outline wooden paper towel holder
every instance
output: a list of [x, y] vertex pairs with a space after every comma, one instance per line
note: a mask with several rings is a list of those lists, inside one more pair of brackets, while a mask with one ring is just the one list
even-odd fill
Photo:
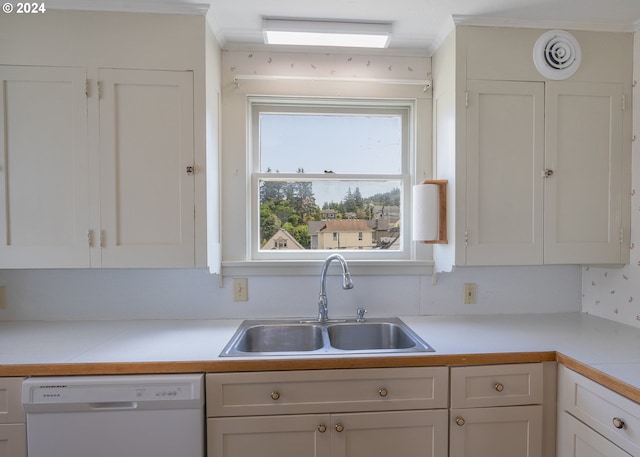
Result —
[[446, 213], [447, 204], [446, 187], [449, 180], [426, 180], [421, 184], [434, 184], [438, 186], [438, 192], [439, 196], [438, 201], [438, 238], [435, 240], [418, 240], [422, 244], [448, 244], [447, 235], [447, 211]]

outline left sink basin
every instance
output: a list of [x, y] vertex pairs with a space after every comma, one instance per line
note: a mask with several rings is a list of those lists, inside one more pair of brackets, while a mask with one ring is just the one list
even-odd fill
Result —
[[220, 355], [227, 356], [273, 353], [308, 352], [322, 349], [325, 344], [323, 327], [309, 323], [272, 323], [266, 322], [262, 323], [254, 321], [244, 323]]

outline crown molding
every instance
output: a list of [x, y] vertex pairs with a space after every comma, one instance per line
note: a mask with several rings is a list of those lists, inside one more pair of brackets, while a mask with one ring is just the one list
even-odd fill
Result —
[[634, 23], [609, 23], [587, 22], [562, 21], [546, 20], [533, 20], [513, 18], [502, 18], [482, 16], [460, 15], [453, 15], [452, 18], [456, 26], [462, 25], [481, 26], [504, 27], [547, 29], [559, 29], [589, 31], [608, 32], [632, 32], [640, 27], [640, 19]]
[[192, 3], [157, 1], [134, 2], [125, 0], [49, 0], [47, 3], [47, 9], [54, 10], [70, 10], [91, 11], [114, 12], [156, 13], [167, 14], [183, 14], [206, 15], [210, 7], [210, 3]]

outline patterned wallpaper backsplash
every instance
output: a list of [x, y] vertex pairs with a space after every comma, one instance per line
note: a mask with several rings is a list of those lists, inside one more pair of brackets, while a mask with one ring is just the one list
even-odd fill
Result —
[[[634, 141], [632, 149], [631, 247], [630, 264], [619, 268], [584, 267], [582, 277], [582, 307], [584, 312], [634, 326], [640, 328], [640, 132], [640, 85], [634, 83], [633, 94], [634, 114], [633, 134], [639, 137]], [[634, 43], [634, 80], [638, 80], [640, 76], [640, 32], [636, 32]]]

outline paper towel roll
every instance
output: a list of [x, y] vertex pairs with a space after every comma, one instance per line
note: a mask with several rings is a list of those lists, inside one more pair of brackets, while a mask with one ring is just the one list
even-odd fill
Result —
[[429, 241], [438, 240], [439, 226], [439, 186], [436, 184], [421, 184], [413, 186], [413, 239], [417, 241]]

